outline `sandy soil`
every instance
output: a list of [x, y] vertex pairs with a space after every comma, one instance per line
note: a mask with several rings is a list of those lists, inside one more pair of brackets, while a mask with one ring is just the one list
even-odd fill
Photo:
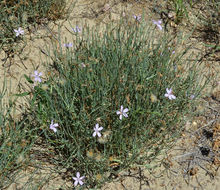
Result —
[[[220, 121], [219, 117], [220, 103], [220, 80], [218, 73], [220, 69], [218, 62], [202, 59], [203, 66], [209, 64], [212, 71], [216, 78], [211, 87], [207, 88], [207, 97], [202, 99], [197, 109], [200, 113], [198, 117], [187, 119], [186, 129], [181, 138], [174, 143], [173, 149], [166, 152], [155, 161], [151, 163], [147, 162], [145, 166], [131, 166], [130, 170], [122, 172], [113, 182], [105, 184], [102, 189], [116, 189], [120, 190], [124, 189], [133, 190], [139, 189], [150, 190], [175, 190], [179, 189], [184, 190], [193, 190], [197, 189], [216, 190], [220, 188], [220, 171], [218, 170], [219, 164]], [[21, 55], [15, 55], [13, 59], [5, 59], [6, 55], [3, 51], [0, 55], [1, 63], [0, 78], [1, 86], [6, 72], [7, 84], [11, 91], [6, 98], [13, 98], [11, 94], [23, 91], [26, 84], [23, 75], [25, 74], [31, 76], [36, 69], [43, 72], [43, 77], [47, 77], [48, 71], [42, 63], [48, 58], [46, 51], [46, 44], [51, 44], [51, 41], [58, 46], [57, 39], [58, 24], [62, 24], [61, 31], [61, 39], [63, 43], [72, 41], [72, 36], [70, 30], [77, 25], [83, 28], [86, 24], [93, 26], [103, 25], [111, 20], [118, 20], [122, 14], [134, 20], [133, 15], [141, 15], [143, 10], [146, 12], [146, 20], [159, 19], [161, 15], [157, 12], [164, 6], [164, 1], [158, 1], [157, 4], [152, 2], [138, 3], [138, 1], [127, 1], [129, 2], [94, 0], [79, 0], [76, 5], [71, 11], [68, 20], [60, 20], [55, 23], [51, 23], [46, 26], [39, 26], [29, 31], [25, 30], [25, 35], [26, 45]], [[63, 175], [66, 171], [61, 168], [57, 168], [46, 161], [43, 162], [38, 159], [37, 151], [33, 151], [33, 155], [30, 155], [31, 164], [20, 172], [18, 172], [15, 182], [8, 186], [7, 190], [24, 189], [32, 189], [39, 184], [43, 179], [45, 184], [37, 189], [71, 189], [72, 185], [71, 179], [65, 179]], [[195, 33], [191, 38], [182, 42], [182, 46], [176, 48], [183, 48], [190, 43], [194, 45], [195, 54], [199, 52], [205, 55], [206, 50], [201, 39], [194, 37], [198, 35]], [[175, 37], [179, 30], [183, 32], [185, 36], [189, 33], [188, 25], [181, 25], [177, 27], [171, 20], [168, 26], [168, 31]], [[15, 115], [16, 118], [22, 112], [24, 101], [18, 100], [18, 111]], [[204, 130], [212, 131], [212, 138], [206, 137]], [[201, 149], [202, 146], [211, 151], [206, 155]], [[22, 187], [28, 180], [30, 184], [28, 187]], [[45, 150], [36, 146], [35, 149], [44, 152]], [[159, 166], [157, 169], [149, 168], [155, 165]], [[190, 14], [192, 23], [195, 18]], [[70, 3], [75, 1], [68, 0]]]

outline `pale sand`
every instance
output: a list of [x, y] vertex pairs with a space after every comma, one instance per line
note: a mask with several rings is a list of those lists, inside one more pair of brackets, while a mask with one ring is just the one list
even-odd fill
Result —
[[[204, 170], [200, 169], [195, 176], [191, 176], [189, 184], [187, 184], [187, 180], [183, 176], [183, 166], [179, 164], [175, 161], [171, 161], [172, 163], [170, 170], [166, 169], [167, 172], [160, 174], [165, 168], [163, 164], [154, 171], [154, 176], [150, 174], [148, 170], [141, 166], [141, 171], [137, 168], [131, 170], [134, 175], [125, 177], [124, 175], [129, 175], [126, 171], [121, 173], [120, 181], [106, 184], [102, 189], [109, 189], [116, 190], [127, 189], [132, 190], [140, 189], [140, 183], [143, 183], [142, 189], [146, 190], [150, 189], [155, 190], [165, 189], [172, 190], [178, 189], [185, 190], [197, 189], [214, 190], [220, 189], [220, 174], [218, 170], [215, 174], [214, 179], [210, 179], [209, 175], [206, 175]], [[144, 7], [143, 4], [118, 3], [114, 3], [114, 1], [106, 2], [100, 0], [96, 1], [92, 0], [79, 0], [78, 2], [71, 12], [69, 19], [69, 22], [63, 20], [55, 22], [61, 24], [61, 38], [63, 43], [72, 41], [71, 28], [77, 25], [83, 27], [86, 23], [90, 26], [96, 26], [102, 24], [107, 23], [111, 20], [118, 20], [122, 11], [126, 17], [127, 16], [133, 19], [132, 13], [138, 15], [142, 13], [142, 7], [146, 12], [146, 19], [151, 20], [154, 16], [150, 9], [151, 5], [146, 3]], [[11, 94], [24, 91], [20, 85], [25, 86], [26, 82], [23, 76], [24, 74], [31, 76], [36, 69], [43, 74], [43, 79], [46, 79], [48, 70], [42, 64], [48, 57], [42, 53], [46, 48], [45, 44], [50, 44], [52, 38], [54, 43], [58, 46], [58, 44], [56, 40], [58, 27], [51, 22], [47, 27], [42, 26], [30, 34], [25, 33], [24, 39], [28, 42], [21, 56], [27, 55], [26, 59], [21, 61], [18, 56], [14, 58], [8, 72], [6, 73], [7, 85], [11, 87], [11, 92], [6, 97], [6, 101]], [[50, 173], [52, 166], [47, 162], [43, 164], [48, 166], [37, 170], [39, 173], [34, 175], [34, 180], [28, 188], [34, 187], [34, 184], [39, 184], [39, 180], [49, 178], [47, 183], [41, 189], [59, 189], [59, 187], [63, 187], [63, 189], [67, 189], [71, 187], [72, 183], [62, 179], [58, 174], [52, 174], [55, 179], [46, 173]], [[21, 172], [17, 177], [25, 176], [21, 179], [17, 178], [16, 183], [11, 184], [8, 189], [11, 190], [21, 187], [24, 182], [28, 180], [30, 175], [34, 172], [35, 168], [30, 167], [26, 170]], [[186, 143], [182, 143], [187, 147], [188, 138], [183, 138], [178, 140], [175, 147], [167, 153], [171, 159], [176, 156], [183, 154], [174, 149], [182, 147], [181, 142], [186, 140]], [[4, 70], [1, 66], [0, 75], [1, 85], [4, 78]], [[194, 44], [201, 48], [201, 44], [202, 43], [195, 39]], [[22, 105], [26, 102], [19, 98], [17, 105]], [[220, 83], [214, 90], [215, 93], [220, 91]], [[15, 116], [19, 116], [22, 106], [15, 114]], [[1, 52], [0, 56], [1, 60], [6, 56]], [[185, 44], [194, 41], [190, 41], [182, 43]], [[48, 28], [54, 32], [48, 32]], [[160, 159], [167, 157], [163, 156]], [[10, 63], [7, 61], [6, 65]], [[157, 178], [156, 176], [161, 176]]]

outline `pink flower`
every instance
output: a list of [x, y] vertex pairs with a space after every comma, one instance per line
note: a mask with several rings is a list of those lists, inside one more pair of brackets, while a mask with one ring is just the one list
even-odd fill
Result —
[[176, 96], [173, 95], [172, 88], [168, 89], [169, 88], [166, 88], [166, 92], [167, 92], [165, 95], [165, 97], [167, 97], [171, 100], [176, 99]]

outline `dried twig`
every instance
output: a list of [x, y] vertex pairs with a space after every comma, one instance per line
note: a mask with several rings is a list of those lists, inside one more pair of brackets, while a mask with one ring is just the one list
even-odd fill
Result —
[[182, 155], [177, 156], [172, 160], [176, 160], [183, 157], [195, 155], [197, 153], [195, 152], [189, 152], [191, 153], [187, 153]]

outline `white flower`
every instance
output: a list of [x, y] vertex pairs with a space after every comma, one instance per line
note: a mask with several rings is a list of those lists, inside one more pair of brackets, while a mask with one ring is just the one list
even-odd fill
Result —
[[119, 118], [121, 120], [122, 120], [122, 116], [127, 117], [128, 117], [127, 113], [125, 112], [128, 112], [128, 108], [123, 109], [123, 105], [121, 105], [121, 107], [120, 111], [115, 112], [118, 114], [116, 115], [120, 115]]
[[16, 37], [20, 35], [24, 35], [24, 29], [23, 31], [21, 27], [19, 27], [18, 30], [14, 29], [15, 34], [16, 32]]
[[83, 181], [82, 180], [86, 177], [84, 176], [80, 177], [80, 173], [78, 171], [76, 174], [76, 177], [72, 177], [72, 178], [75, 182], [74, 181], [74, 186], [77, 186], [79, 182], [80, 185], [83, 185]]
[[57, 130], [56, 127], [58, 127], [58, 123], [53, 123], [53, 120], [52, 120], [50, 125], [50, 129], [53, 130], [56, 134]]
[[[173, 49], [172, 54], [175, 54], [175, 50], [174, 51]], [[172, 48], [168, 47], [169, 50], [172, 50], [170, 49]]]
[[63, 46], [69, 48], [69, 47], [73, 47], [73, 44], [71, 43], [66, 43], [68, 44], [63, 44]]
[[133, 14], [133, 18], [137, 21], [140, 21], [141, 20], [141, 16], [139, 14], [138, 16], [134, 15]]
[[101, 133], [98, 131], [100, 131], [104, 128], [103, 127], [99, 127], [99, 124], [97, 123], [94, 128], [93, 138], [94, 137], [97, 135], [99, 136], [97, 137], [101, 137]]
[[41, 71], [39, 74], [38, 71], [35, 70], [34, 73], [34, 75], [31, 75], [36, 79], [34, 79], [36, 83], [37, 81], [40, 82], [42, 81], [40, 77], [42, 76], [42, 75]]
[[84, 68], [87, 66], [83, 63], [83, 62], [79, 65]]
[[195, 98], [195, 95], [193, 94], [191, 95], [190, 96], [189, 98], [191, 99], [191, 100]]
[[161, 27], [162, 21], [161, 20], [155, 21], [157, 20], [153, 20], [153, 23], [156, 24], [160, 31], [161, 29], [162, 31], [162, 25]]
[[75, 33], [80, 32], [81, 32], [81, 27], [80, 29], [77, 25], [74, 29], [73, 27], [72, 29]]
[[175, 99], [177, 98], [173, 95], [172, 88], [168, 89], [169, 88], [166, 88], [167, 94], [166, 92], [165, 97], [168, 97], [170, 100]]
[[186, 97], [187, 97], [191, 100], [193, 100], [195, 98], [195, 94], [191, 94], [191, 95], [186, 92]]

